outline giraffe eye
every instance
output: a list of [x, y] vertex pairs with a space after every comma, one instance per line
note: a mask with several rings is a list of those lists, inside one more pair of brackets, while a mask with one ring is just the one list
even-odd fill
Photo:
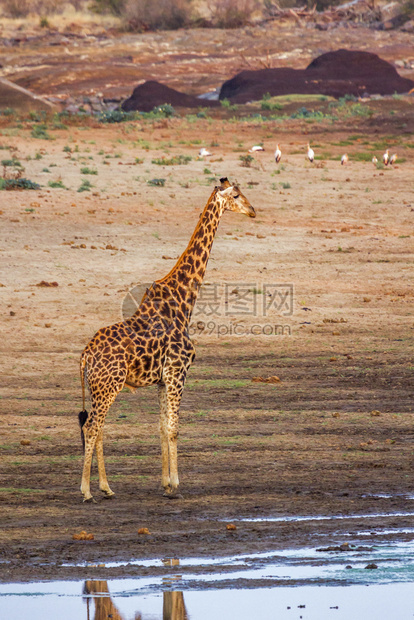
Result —
[[239, 198], [239, 194], [238, 194], [234, 196], [234, 200], [235, 199]]

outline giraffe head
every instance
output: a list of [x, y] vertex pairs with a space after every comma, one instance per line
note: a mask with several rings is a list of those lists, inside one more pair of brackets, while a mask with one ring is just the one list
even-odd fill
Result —
[[217, 198], [222, 199], [222, 212], [228, 210], [248, 215], [250, 217], [256, 217], [256, 214], [253, 208], [247, 199], [236, 185], [231, 185], [227, 178], [220, 178], [220, 187], [217, 188]]

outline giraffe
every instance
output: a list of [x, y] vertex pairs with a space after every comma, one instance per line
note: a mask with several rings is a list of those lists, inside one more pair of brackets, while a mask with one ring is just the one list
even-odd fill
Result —
[[[200, 287], [204, 277], [210, 252], [221, 216], [228, 210], [255, 217], [255, 211], [236, 185], [231, 185], [227, 178], [221, 178], [219, 186], [215, 187], [201, 215], [187, 247], [170, 272], [163, 278], [154, 282], [146, 291], [138, 308], [132, 317], [99, 330], [83, 350], [80, 362], [83, 408], [79, 415], [84, 453], [84, 460], [81, 489], [84, 501], [95, 502], [90, 490], [90, 473], [93, 453], [96, 449], [100, 489], [107, 499], [114, 495], [107, 481], [103, 453], [103, 429], [106, 414], [117, 395], [125, 386], [132, 389], [157, 384], [160, 410], [160, 431], [162, 466], [161, 482], [164, 489], [164, 496], [173, 499], [180, 497], [177, 461], [177, 444], [179, 408], [187, 372], [195, 356], [195, 350], [188, 334], [188, 327]], [[89, 388], [91, 399], [91, 410], [89, 414], [85, 409], [85, 379]]]

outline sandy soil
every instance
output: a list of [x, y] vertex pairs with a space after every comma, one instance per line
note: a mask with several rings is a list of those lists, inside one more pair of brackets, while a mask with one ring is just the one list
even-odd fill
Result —
[[[374, 116], [310, 124], [303, 120], [261, 122], [182, 118], [107, 126], [97, 124], [49, 130], [54, 140], [32, 138], [33, 123], [3, 122], [0, 144], [4, 158], [15, 155], [26, 168], [25, 176], [43, 185], [40, 191], [1, 192], [1, 296], [2, 300], [0, 478], [2, 580], [93, 576], [99, 579], [126, 572], [121, 569], [62, 567], [64, 563], [128, 558], [227, 554], [312, 543], [316, 526], [308, 523], [241, 523], [240, 518], [284, 515], [393, 513], [410, 511], [413, 491], [412, 360], [413, 326], [413, 139], [407, 128], [413, 122], [411, 100], [390, 99], [374, 105]], [[219, 316], [203, 315], [200, 307], [193, 326], [197, 355], [182, 399], [179, 462], [183, 500], [171, 502], [161, 497], [157, 389], [121, 393], [109, 412], [105, 437], [107, 473], [116, 498], [83, 505], [79, 491], [82, 456], [77, 416], [82, 404], [77, 360], [83, 347], [98, 328], [120, 319], [123, 300], [132, 287], [165, 276], [188, 241], [216, 179], [224, 175], [238, 183], [257, 211], [256, 220], [226, 213], [219, 227], [206, 276], [207, 290], [219, 291]], [[261, 312], [266, 286], [293, 285], [292, 311], [272, 309], [267, 317]], [[380, 156], [387, 145], [398, 152], [400, 164], [382, 170], [356, 158], [367, 150]], [[266, 147], [246, 169], [238, 158], [259, 141]], [[192, 156], [188, 165], [160, 166], [151, 160], [176, 155]], [[255, 291], [256, 312], [237, 306], [245, 290]], [[307, 139], [323, 158], [312, 165], [305, 158]], [[94, 534], [94, 541], [74, 541], [71, 537], [82, 529]], [[282, 166], [275, 166], [272, 154], [277, 140], [283, 151]], [[343, 527], [337, 522], [323, 526], [337, 540]], [[207, 146], [214, 154], [206, 161], [196, 159], [200, 146]], [[91, 180], [92, 191], [77, 192], [83, 178]], [[280, 326], [267, 336], [251, 326]], [[254, 382], [253, 377], [280, 377], [277, 383]], [[346, 149], [351, 161], [344, 167], [336, 160]], [[166, 179], [163, 188], [147, 184], [153, 178]], [[237, 523], [236, 531], [226, 531], [227, 519]], [[48, 187], [48, 181], [62, 182], [66, 189]], [[227, 308], [223, 297], [226, 284], [231, 288]], [[392, 516], [378, 520], [378, 527], [392, 523]], [[244, 336], [234, 336], [235, 324], [243, 328]], [[137, 535], [140, 527], [147, 527], [151, 535]], [[81, 168], [96, 170], [97, 174], [82, 174]], [[93, 493], [99, 495], [95, 470]]]

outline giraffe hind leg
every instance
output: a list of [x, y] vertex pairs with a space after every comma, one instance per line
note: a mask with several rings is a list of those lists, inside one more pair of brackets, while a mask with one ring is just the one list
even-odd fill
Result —
[[[114, 401], [118, 393], [122, 390], [123, 382], [121, 383], [113, 384], [105, 389], [98, 392], [92, 388], [91, 392], [92, 408], [83, 424], [82, 428], [84, 441], [84, 462], [81, 486], [81, 492], [85, 502], [94, 502], [90, 489], [90, 477], [93, 453], [95, 449], [97, 454], [100, 488], [107, 498], [114, 495], [108, 484], [105, 470], [103, 454], [103, 428], [106, 415], [109, 408]], [[81, 423], [84, 417], [83, 411], [79, 416]]]
[[99, 487], [103, 494], [105, 498], [112, 498], [115, 494], [109, 486], [106, 475], [103, 453], [103, 429], [102, 427], [98, 433], [95, 446], [97, 458], [99, 477]]

